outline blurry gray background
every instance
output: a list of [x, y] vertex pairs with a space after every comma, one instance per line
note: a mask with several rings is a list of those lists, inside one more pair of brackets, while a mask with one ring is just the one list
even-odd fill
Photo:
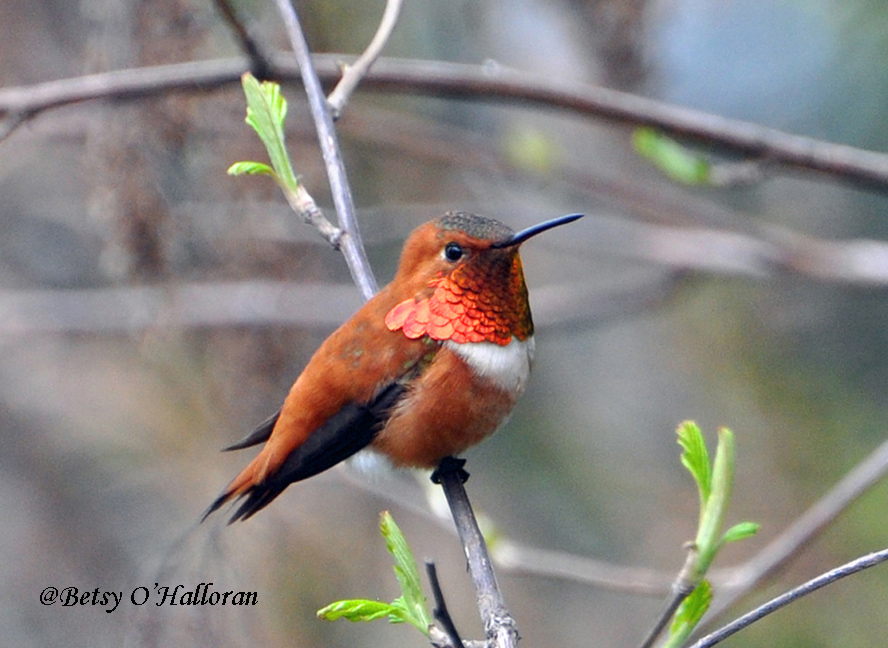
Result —
[[[222, 516], [196, 528], [202, 510], [252, 454], [217, 452], [274, 410], [314, 349], [360, 302], [341, 258], [288, 212], [271, 180], [225, 176], [231, 162], [264, 157], [243, 119], [243, 99], [235, 88], [122, 103], [89, 103], [43, 114], [0, 143], [0, 301], [56, 305], [0, 326], [0, 632], [9, 646], [422, 646], [426, 641], [410, 627], [319, 622], [314, 611], [336, 598], [394, 598], [395, 580], [376, 526], [380, 510], [391, 509], [420, 558], [436, 559], [457, 625], [467, 638], [482, 635], [460, 547], [444, 527], [402, 501], [419, 499], [420, 484], [390, 498], [372, 492], [373, 480], [338, 469], [293, 488], [250, 522], [225, 529]], [[733, 565], [761, 549], [885, 437], [888, 365], [886, 292], [787, 275], [758, 278], [723, 272], [692, 272], [673, 282], [673, 268], [638, 250], [639, 225], [743, 231], [767, 224], [826, 239], [883, 239], [888, 231], [888, 200], [817, 176], [780, 175], [743, 188], [690, 190], [672, 185], [632, 153], [629, 129], [553, 111], [358, 91], [339, 126], [368, 253], [381, 283], [392, 277], [402, 241], [413, 227], [451, 208], [477, 210], [518, 228], [563, 213], [582, 210], [588, 218], [526, 244], [523, 255], [538, 325], [536, 370], [528, 393], [500, 434], [468, 453], [472, 501], [504, 538], [621, 564], [676, 572], [696, 525], [696, 490], [679, 462], [673, 429], [682, 419], [695, 418], [712, 441], [720, 424], [737, 432], [738, 462], [732, 523], [749, 518], [763, 524], [759, 537], [728, 549], [718, 562]], [[811, 136], [881, 151], [888, 149], [888, 9], [874, 0], [499, 0], [476, 3], [409, 1], [386, 55], [480, 63], [488, 60], [562, 79], [598, 83]], [[210, 3], [193, 0], [6, 0], [0, 4], [0, 85], [24, 85], [98, 71], [237, 55], [237, 47]], [[527, 646], [635, 646], [661, 601], [500, 570], [500, 582]], [[880, 645], [888, 631], [888, 578], [883, 567], [853, 578], [783, 610], [724, 645], [800, 647]], [[884, 483], [857, 503], [770, 585], [741, 608], [888, 542]], [[37, 599], [45, 586], [124, 591], [211, 581], [216, 589], [258, 591], [257, 608], [143, 608], [43, 607]], [[356, 53], [369, 41], [384, 3], [304, 0], [298, 5], [314, 50]], [[288, 134], [297, 170], [323, 207], [330, 201], [301, 88], [290, 84]], [[214, 325], [208, 312], [237, 303], [248, 314], [258, 292], [229, 287], [247, 280], [306, 284], [281, 306], [294, 320]], [[286, 46], [270, 2], [240, 2], [275, 47]], [[194, 299], [175, 298], [181, 286], [190, 286]]]

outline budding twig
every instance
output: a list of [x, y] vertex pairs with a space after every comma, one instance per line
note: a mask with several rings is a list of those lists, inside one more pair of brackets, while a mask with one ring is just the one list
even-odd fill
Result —
[[697, 561], [696, 548], [690, 545], [685, 563], [671, 587], [670, 596], [653, 626], [641, 644], [639, 648], [651, 648], [659, 638], [682, 603], [694, 590], [695, 584], [691, 576]]
[[343, 64], [343, 76], [329, 96], [328, 101], [334, 120], [339, 118], [343, 109], [351, 94], [366, 75], [388, 41], [395, 26], [402, 6], [402, 0], [388, 0], [379, 26], [373, 38], [367, 48], [353, 64]]
[[309, 106], [315, 125], [331, 188], [332, 196], [342, 231], [338, 242], [354, 280], [366, 301], [377, 292], [378, 287], [361, 241], [352, 196], [331, 114], [317, 74], [313, 65], [310, 52], [296, 12], [289, 0], [274, 0], [283, 19], [290, 42], [299, 65], [300, 74], [308, 97]]

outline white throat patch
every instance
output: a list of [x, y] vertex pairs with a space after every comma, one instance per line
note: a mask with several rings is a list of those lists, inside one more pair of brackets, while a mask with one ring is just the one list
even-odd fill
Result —
[[445, 346], [461, 357], [479, 375], [493, 382], [502, 389], [518, 396], [525, 390], [530, 371], [535, 346], [533, 336], [529, 336], [527, 340], [521, 341], [514, 337], [508, 345], [501, 345], [491, 342], [482, 342], [458, 344], [450, 341], [445, 342]]

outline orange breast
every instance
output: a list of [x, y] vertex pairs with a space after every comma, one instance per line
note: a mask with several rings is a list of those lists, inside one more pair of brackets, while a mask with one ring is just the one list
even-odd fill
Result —
[[388, 456], [396, 465], [433, 468], [445, 457], [458, 455], [494, 432], [509, 414], [514, 406], [517, 396], [502, 390], [494, 383], [478, 376], [452, 351], [445, 347], [440, 350], [431, 365], [415, 382], [407, 396], [399, 405], [371, 446]]

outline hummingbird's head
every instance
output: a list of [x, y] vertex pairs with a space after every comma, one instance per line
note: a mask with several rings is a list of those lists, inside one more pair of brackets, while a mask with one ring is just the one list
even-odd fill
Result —
[[398, 271], [393, 283], [399, 295], [408, 296], [386, 315], [386, 324], [390, 330], [402, 329], [409, 339], [428, 335], [435, 340], [452, 340], [458, 343], [487, 341], [507, 345], [514, 336], [523, 341], [533, 333], [533, 325], [518, 248], [525, 240], [545, 230], [577, 219], [580, 215], [564, 216], [517, 232], [496, 220], [464, 212], [449, 212], [440, 218], [422, 225], [412, 233], [405, 244]]

